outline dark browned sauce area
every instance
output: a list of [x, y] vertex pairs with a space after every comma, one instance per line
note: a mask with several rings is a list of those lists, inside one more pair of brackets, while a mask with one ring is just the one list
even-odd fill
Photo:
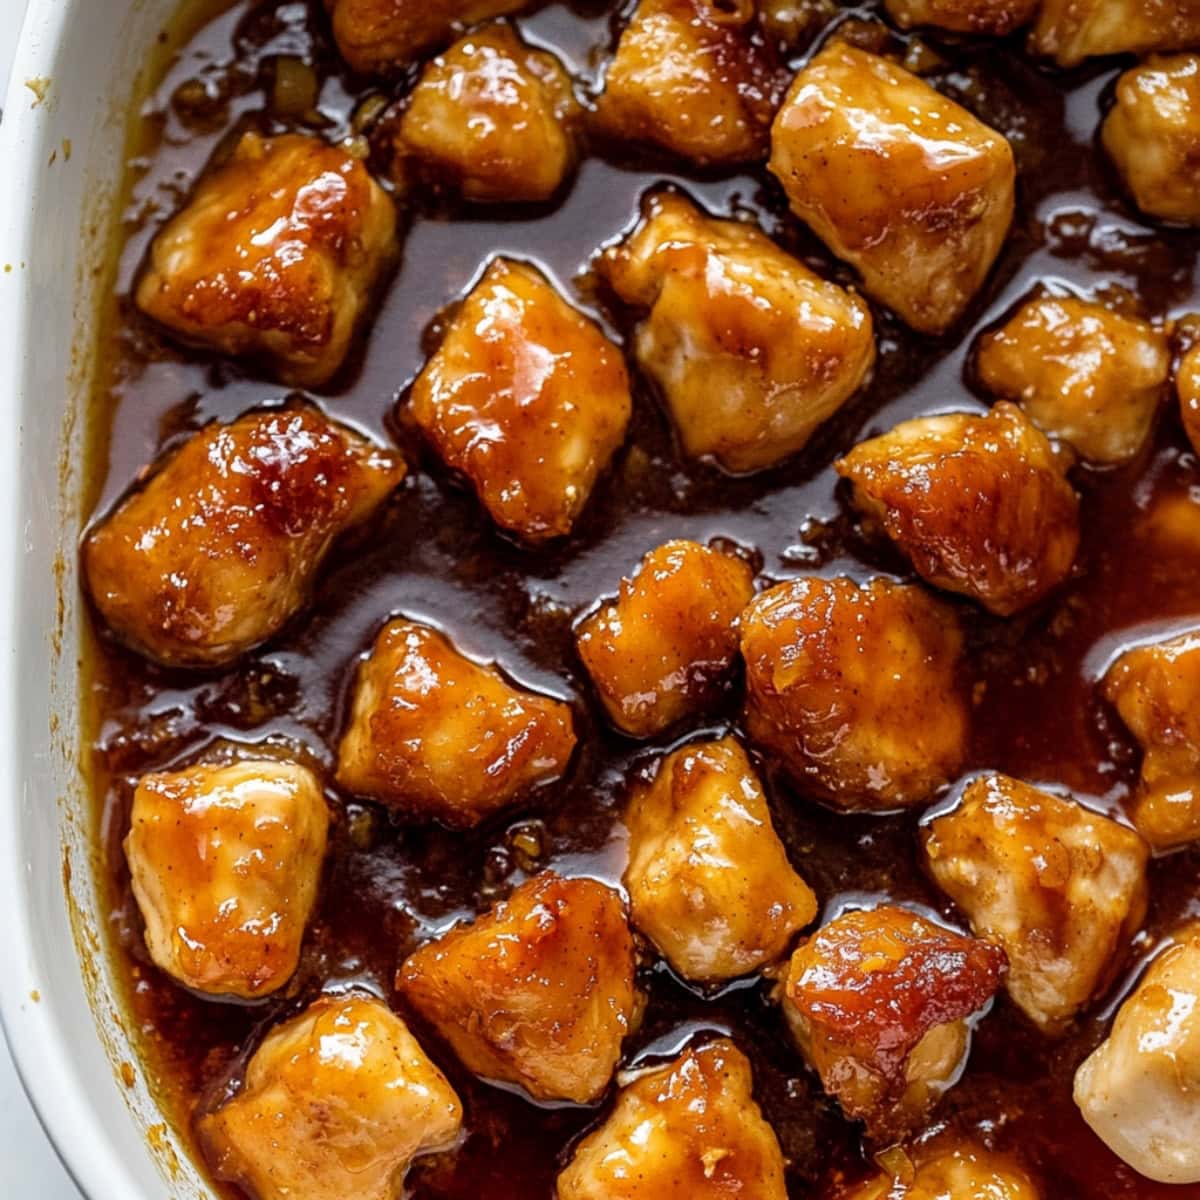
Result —
[[[930, 80], [1011, 138], [1022, 171], [1018, 218], [999, 267], [965, 323], [944, 341], [917, 337], [877, 308], [881, 356], [873, 381], [795, 461], [745, 480], [682, 460], [652, 396], [640, 394], [630, 437], [571, 539], [543, 551], [519, 549], [493, 529], [471, 497], [418, 442], [398, 406], [421, 363], [430, 325], [497, 251], [538, 261], [622, 335], [629, 323], [582, 275], [596, 249], [629, 227], [643, 191], [668, 179], [722, 214], [742, 209], [827, 276], [849, 277], [793, 220], [765, 171], [697, 178], [669, 162], [596, 145], [559, 204], [525, 211], [458, 210], [429, 194], [408, 196], [405, 254], [362, 351], [334, 388], [316, 397], [330, 413], [407, 450], [414, 470], [376, 527], [343, 544], [322, 576], [315, 604], [270, 644], [227, 671], [188, 674], [155, 668], [98, 634], [90, 655], [93, 769], [114, 946], [151, 1081], [181, 1131], [230, 1086], [264, 1029], [326, 989], [361, 980], [393, 1001], [392, 974], [406, 953], [545, 866], [617, 881], [623, 864], [617, 813], [628, 775], [667, 743], [635, 744], [608, 731], [572, 648], [571, 621], [665, 538], [726, 536], [758, 551], [768, 580], [809, 572], [904, 573], [902, 563], [859, 538], [829, 464], [836, 453], [908, 416], [979, 404], [969, 385], [972, 341], [1041, 279], [1129, 290], [1145, 315], [1162, 319], [1200, 308], [1196, 236], [1149, 227], [1130, 210], [1092, 140], [1120, 62], [1064, 73], [1040, 69], [1013, 43], [926, 38], [944, 61]], [[145, 770], [195, 761], [221, 739], [296, 742], [330, 766], [355, 661], [388, 616], [402, 613], [441, 624], [467, 651], [498, 660], [515, 678], [574, 701], [584, 736], [569, 782], [531, 808], [469, 835], [401, 827], [380, 810], [334, 797], [338, 820], [320, 908], [297, 976], [284, 995], [259, 1004], [217, 1003], [187, 995], [149, 964], [120, 848], [134, 779]], [[1070, 788], [1105, 811], [1118, 811], [1137, 772], [1133, 746], [1099, 701], [1093, 681], [1108, 655], [1152, 626], [1200, 622], [1200, 471], [1172, 410], [1164, 410], [1154, 444], [1128, 469], [1075, 473], [1084, 501], [1084, 543], [1072, 583], [1043, 608], [1004, 623], [968, 606], [978, 696], [970, 765]], [[94, 511], [104, 513], [159, 450], [201, 425], [283, 398], [281, 387], [162, 339], [126, 299], [149, 238], [225, 137], [243, 122], [282, 125], [268, 109], [272, 55], [302, 56], [320, 73], [319, 128], [332, 139], [346, 135], [355, 106], [375, 88], [392, 100], [404, 93], [342, 71], [317, 0], [244, 0], [210, 8], [151, 95], [131, 148], [120, 265], [92, 417]], [[937, 1116], [1020, 1156], [1050, 1200], [1200, 1197], [1200, 1188], [1152, 1185], [1119, 1162], [1084, 1126], [1070, 1098], [1073, 1069], [1104, 1035], [1115, 1003], [1163, 932], [1200, 908], [1200, 853], [1194, 848], [1153, 863], [1151, 917], [1114, 989], [1063, 1041], [1042, 1039], [1003, 997], [979, 1027], [966, 1073]], [[759, 1097], [789, 1159], [792, 1196], [818, 1195], [835, 1179], [865, 1172], [857, 1133], [825, 1098], [789, 1042], [765, 980], [747, 980], [705, 997], [647, 958], [648, 1019], [627, 1048], [627, 1062], [672, 1051], [696, 1031], [731, 1031], [752, 1058]], [[408, 1185], [419, 1200], [548, 1200], [572, 1139], [604, 1111], [538, 1107], [470, 1078], [429, 1036], [424, 1038], [464, 1099], [471, 1134], [459, 1154], [418, 1163]], [[923, 875], [916, 853], [917, 814], [886, 818], [835, 815], [772, 780], [774, 816], [795, 862], [830, 913], [864, 892], [954, 912]], [[584, 87], [594, 84], [619, 18], [607, 2], [552, 2], [519, 20], [529, 38], [557, 49]], [[706, 729], [736, 725], [735, 688]], [[879, 19], [871, 4], [837, 19]]]

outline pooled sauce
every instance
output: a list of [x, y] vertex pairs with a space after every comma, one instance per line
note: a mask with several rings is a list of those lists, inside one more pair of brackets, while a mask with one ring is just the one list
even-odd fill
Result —
[[[858, 533], [829, 464], [857, 441], [916, 414], [984, 406], [970, 384], [973, 341], [1041, 280], [1129, 293], [1143, 315], [1162, 320], [1200, 308], [1196, 235], [1150, 227], [1128, 207], [1094, 137], [1121, 62], [1105, 61], [1067, 74], [1037, 65], [1014, 41], [963, 40], [922, 35], [939, 60], [926, 78], [1011, 139], [1020, 170], [1018, 215], [998, 265], [967, 317], [947, 339], [919, 338], [876, 305], [880, 357], [871, 384], [821, 430], [806, 452], [773, 470], [738, 480], [680, 456], [663, 413], [641, 383], [629, 436], [569, 540], [541, 550], [522, 549], [501, 535], [414, 434], [402, 405], [445, 306], [462, 296], [494, 253], [535, 261], [624, 341], [631, 322], [584, 274], [595, 251], [631, 227], [643, 192], [666, 181], [719, 214], [744, 213], [827, 278], [853, 278], [793, 219], [766, 170], [694, 174], [667, 158], [594, 142], [569, 190], [551, 205], [509, 210], [468, 208], [416, 189], [402, 198], [404, 257], [356, 357], [318, 400], [329, 414], [405, 450], [413, 471], [375, 524], [341, 542], [320, 577], [314, 603], [268, 644], [228, 669], [189, 673], [159, 668], [124, 650], [98, 628], [89, 659], [94, 782], [114, 948], [151, 1084], [181, 1132], [229, 1091], [264, 1031], [326, 990], [362, 983], [395, 1004], [393, 973], [405, 955], [546, 867], [618, 882], [625, 861], [618, 813], [628, 778], [674, 742], [636, 743], [610, 732], [573, 649], [572, 621], [665, 539], [726, 537], [758, 551], [768, 581], [809, 573], [906, 574], [903, 561]], [[120, 845], [137, 776], [197, 761], [219, 741], [296, 743], [330, 769], [357, 660], [384, 622], [398, 613], [439, 625], [468, 653], [497, 661], [518, 681], [573, 702], [582, 742], [568, 780], [536, 802], [468, 834], [402, 826], [380, 808], [333, 796], [336, 818], [321, 899], [296, 977], [283, 993], [260, 1003], [219, 1002], [186, 993], [150, 964]], [[150, 96], [131, 147], [121, 257], [92, 413], [94, 512], [105, 514], [157, 454], [208, 422], [283, 399], [286, 390], [228, 361], [179, 348], [137, 315], [128, 297], [150, 238], [234, 129], [306, 127], [334, 140], [362, 132], [353, 115], [369, 97], [401, 98], [412, 78], [381, 85], [343, 70], [318, 0], [243, 0], [209, 9]], [[1172, 406], [1164, 405], [1155, 437], [1132, 465], [1072, 474], [1082, 497], [1083, 542], [1071, 582], [1036, 610], [1002, 622], [965, 603], [976, 699], [969, 765], [1070, 789], [1099, 810], [1118, 813], [1136, 778], [1138, 757], [1128, 735], [1099, 699], [1095, 679], [1116, 650], [1148, 633], [1200, 624], [1200, 471]], [[1042, 1038], [1003, 995], [978, 1026], [966, 1071], [933, 1118], [1016, 1153], [1049, 1200], [1200, 1197], [1200, 1186], [1166, 1188], [1138, 1177], [1089, 1133], [1070, 1098], [1073, 1070], [1105, 1035], [1115, 1005], [1163, 934], [1200, 908], [1200, 851], [1195, 847], [1152, 862], [1150, 915], [1114, 985], [1061, 1040]], [[697, 1032], [730, 1032], [752, 1060], [757, 1094], [788, 1158], [790, 1195], [803, 1197], [868, 1171], [856, 1127], [843, 1120], [790, 1043], [766, 979], [750, 978], [705, 995], [647, 957], [647, 1020], [626, 1046], [625, 1065], [672, 1053]], [[412, 1024], [465, 1101], [468, 1137], [458, 1153], [418, 1161], [407, 1184], [417, 1200], [549, 1200], [573, 1141], [608, 1109], [544, 1108], [476, 1081], [415, 1018]], [[778, 830], [828, 916], [863, 895], [915, 903], [964, 924], [923, 873], [917, 851], [918, 812], [887, 818], [835, 814], [795, 793], [762, 763]], [[527, 38], [557, 51], [584, 90], [595, 86], [620, 22], [613, 4], [582, 0], [547, 4], [517, 19]], [[275, 56], [305, 59], [321, 83], [315, 111], [298, 121], [271, 111]], [[738, 684], [690, 738], [737, 728]], [[870, 4], [835, 20], [879, 19]]]

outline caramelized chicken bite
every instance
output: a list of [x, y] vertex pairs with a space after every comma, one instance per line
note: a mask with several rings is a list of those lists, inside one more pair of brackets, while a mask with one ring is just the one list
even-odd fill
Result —
[[861, 443], [835, 465], [839, 474], [852, 481], [854, 504], [908, 555], [916, 572], [935, 586], [971, 597], [992, 612], [1006, 617], [1039, 601], [1069, 575], [1079, 543], [1078, 498], [1063, 474], [1067, 464], [1017, 407], [1002, 401], [985, 416], [954, 414], [905, 421], [886, 434]]
[[704, 166], [756, 161], [766, 157], [770, 122], [787, 78], [758, 31], [755, 0], [641, 0], [619, 41], [616, 56], [608, 67], [596, 114], [601, 129], [622, 141], [647, 142]]
[[397, 986], [405, 998], [439, 1031], [468, 1069], [490, 1081], [521, 1085], [535, 1100], [592, 1103], [604, 1092], [619, 1060], [622, 1042], [640, 1017], [641, 998], [634, 985], [634, 946], [619, 895], [590, 879], [564, 879], [546, 872], [518, 888], [509, 899], [468, 925], [461, 925], [411, 955], [398, 971]]
[[1084, 458], [1100, 464], [1118, 464], [1132, 459], [1147, 441], [1169, 375], [1170, 355], [1165, 333], [1145, 321], [1121, 315], [1094, 303], [1071, 297], [1046, 294], [1027, 301], [1003, 327], [983, 338], [976, 365], [981, 382], [995, 395], [1019, 403], [1035, 425], [1048, 435], [1066, 440]]
[[[1102, 126], [1102, 140], [1139, 208], [1150, 216], [1190, 225], [1200, 225], [1200, 54], [1191, 53], [1167, 57], [1153, 57], [1124, 73], [1118, 81], [1115, 101]], [[1200, 42], [1200, 5], [1197, 5], [1195, 41]]]
[[1200, 455], [1200, 315], [1193, 314], [1182, 319], [1178, 324], [1179, 356], [1175, 372], [1175, 385], [1179, 402], [1181, 419], [1193, 450]]
[[885, 810], [923, 802], [957, 775], [966, 754], [969, 712], [959, 673], [964, 639], [953, 611], [923, 590], [878, 579], [863, 587], [847, 579], [804, 578], [772, 588], [754, 601], [741, 618], [741, 646], [746, 665], [745, 726], [751, 738], [782, 763], [802, 790], [845, 808]]
[[880, 1157], [881, 1173], [849, 1189], [836, 1192], [833, 1200], [1040, 1200], [1040, 1193], [1023, 1169], [1007, 1156], [987, 1149], [976, 1142], [947, 1135], [942, 1135], [907, 1149], [897, 1148]]
[[470, 201], [511, 203], [546, 201], [556, 192], [573, 167], [575, 150], [572, 128], [580, 114], [569, 76], [553, 54], [529, 47], [508, 24], [498, 24], [466, 36], [427, 67], [413, 91], [397, 129], [395, 145], [402, 164], [416, 160], [436, 180], [446, 180]]
[[816, 429], [858, 390], [875, 361], [875, 344], [870, 310], [858, 296], [820, 278], [753, 227], [740, 222], [710, 219], [680, 195], [659, 193], [646, 203], [644, 219], [633, 235], [603, 256], [599, 267], [623, 301], [649, 313], [637, 329], [635, 349], [640, 366], [660, 387], [686, 452], [693, 457], [713, 456], [728, 471], [747, 472], [768, 467], [804, 447]]
[[683, 540], [666, 543], [644, 557], [632, 579], [622, 579], [619, 597], [583, 619], [577, 630], [577, 648], [612, 722], [633, 736], [649, 736], [703, 710], [729, 674], [737, 654], [736, 620], [754, 594], [751, 566], [732, 554]]
[[240, 1091], [199, 1121], [200, 1135], [219, 1178], [235, 1181], [260, 1200], [393, 1200], [412, 1161], [420, 1155], [447, 1149], [456, 1142], [462, 1123], [462, 1105], [446, 1079], [424, 1053], [402, 1020], [375, 998], [353, 993], [320, 998], [300, 1015], [272, 1030], [251, 1058]]
[[1030, 36], [1029, 45], [1033, 53], [1054, 57], [1059, 66], [1072, 67], [1090, 57], [1188, 48], [1200, 41], [1200, 6], [1193, 0], [1042, 0], [1038, 20]]
[[1168, 1184], [1200, 1184], [1200, 993], [1200, 923], [1183, 928], [1154, 962], [1119, 1011], [1108, 1038], [1080, 1067], [1075, 1077], [1074, 1098], [1086, 1121], [1111, 1150], [1143, 1176]]
[[775, 1135], [753, 1098], [750, 1063], [731, 1041], [722, 1038], [699, 1049], [690, 1049], [667, 1066], [641, 1074], [621, 1092], [611, 1115], [579, 1144], [571, 1162], [557, 1180], [557, 1200], [725, 1200], [742, 1196], [756, 1200], [786, 1200], [783, 1156]]
[[395, 206], [357, 158], [314, 137], [290, 133], [267, 139], [250, 132], [243, 134], [231, 156], [201, 178], [185, 207], [156, 235], [135, 295], [139, 309], [185, 339], [227, 354], [262, 359], [285, 384], [311, 387], [327, 382], [341, 366], [373, 292], [398, 251]]
[[985, 1006], [999, 986], [1005, 963], [1003, 951], [988, 943], [961, 936], [898, 906], [884, 905], [871, 911], [849, 911], [824, 926], [794, 953], [782, 993], [784, 1013], [800, 1049], [850, 1119], [864, 1121], [868, 1136], [877, 1143], [897, 1139], [919, 1128], [940, 1097], [954, 1082], [969, 1049], [970, 1031], [966, 1020]]
[[297, 966], [306, 925], [314, 906], [326, 848], [329, 815], [320, 784], [308, 769], [295, 764], [272, 761], [244, 761], [226, 766], [196, 766], [183, 771], [146, 775], [138, 782], [124, 848], [134, 894], [146, 926], [145, 941], [155, 964], [185, 986], [209, 994], [256, 998], [278, 990], [289, 981]]
[[985, 280], [1009, 230], [1014, 208], [1015, 164], [1008, 141], [965, 110], [893, 62], [836, 41], [821, 51], [797, 76], [773, 127], [770, 169], [780, 180], [792, 209], [836, 254], [860, 270], [866, 292], [896, 311], [914, 330], [940, 334], [956, 322]]
[[924, 832], [925, 852], [932, 877], [967, 915], [976, 934], [1002, 945], [1011, 965], [1005, 985], [1014, 1002], [1044, 1033], [1059, 1033], [1111, 980], [1145, 914], [1147, 847], [1134, 832], [1081, 806], [1003, 775], [980, 777], [966, 788], [960, 808], [936, 819]]
[[794, 870], [774, 829], [764, 793], [746, 754], [733, 738], [689, 745], [662, 759], [652, 782], [635, 790], [624, 817], [629, 836], [629, 862], [624, 881], [630, 897], [632, 919], [683, 977], [705, 983], [726, 980], [755, 971], [782, 958], [793, 936], [816, 916], [816, 897]]
[[316, 573], [338, 534], [366, 520], [405, 475], [404, 460], [329, 420], [314, 408], [305, 406], [251, 413], [228, 425], [211, 424], [169, 455], [148, 481], [90, 531], [83, 546], [83, 569], [91, 596], [104, 619], [121, 638], [149, 657], [174, 666], [225, 665], [272, 636], [307, 602]]
[[1037, 12], [1040, 0], [884, 0], [889, 15], [903, 30], [919, 26], [931, 26], [959, 33], [1000, 36], [1006, 36], [1029, 22]]
[[497, 258], [452, 319], [443, 343], [414, 384], [411, 404], [415, 419], [449, 467], [466, 475], [496, 523], [533, 543], [570, 532], [599, 475], [622, 442], [632, 409], [629, 380], [621, 353], [592, 321], [572, 307], [532, 266]]
[[433, 820], [454, 828], [468, 828], [563, 776], [575, 747], [571, 708], [563, 702], [512, 686], [494, 666], [484, 666], [464, 656], [438, 630], [402, 619], [386, 624], [359, 670], [349, 723], [338, 750], [337, 781], [349, 791], [384, 803], [413, 820]]
[[1134, 648], [1122, 654], [1104, 675], [1103, 691], [1143, 750], [1140, 785], [1132, 801], [1131, 814], [1140, 833], [1155, 849], [1167, 849], [1200, 839], [1200, 634], [1190, 633]]

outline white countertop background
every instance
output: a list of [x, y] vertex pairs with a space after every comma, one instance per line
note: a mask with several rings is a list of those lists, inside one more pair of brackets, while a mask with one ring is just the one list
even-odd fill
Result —
[[[60, 1163], [26, 1099], [5, 1043], [0, 1037], [0, 1196], [5, 1200], [82, 1200], [80, 1195]], [[0, 0], [0, 105], [6, 92], [11, 63], [27, 0]]]

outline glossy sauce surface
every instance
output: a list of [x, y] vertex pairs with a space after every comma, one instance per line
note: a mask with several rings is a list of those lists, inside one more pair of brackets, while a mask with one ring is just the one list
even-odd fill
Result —
[[[851, 278], [786, 212], [779, 189], [764, 172], [692, 175], [665, 159], [597, 143], [558, 202], [524, 209], [468, 209], [415, 190], [404, 198], [404, 256], [362, 349], [332, 387], [312, 394], [330, 414], [406, 451], [411, 474], [373, 527], [342, 542], [319, 580], [315, 603], [266, 646], [227, 670], [191, 673], [152, 667], [99, 632], [89, 653], [93, 775], [114, 945], [151, 1080], [181, 1130], [225, 1095], [266, 1030], [324, 990], [361, 981], [395, 1003], [394, 968], [411, 951], [544, 867], [616, 881], [625, 863], [618, 815], [630, 775], [680, 738], [640, 744], [612, 734], [575, 654], [571, 624], [654, 547], [672, 538], [727, 538], [756, 551], [768, 581], [809, 573], [906, 574], [899, 558], [860, 537], [830, 463], [859, 440], [917, 414], [983, 406], [971, 389], [973, 340], [1042, 280], [1132, 292], [1143, 315], [1162, 320], [1200, 308], [1199, 236], [1148, 227], [1126, 204], [1093, 138], [1120, 64], [1105, 63], [1066, 74], [1039, 69], [1014, 42], [925, 39], [943, 58], [929, 79], [1011, 139], [1020, 171], [1017, 219], [995, 272], [965, 320], [945, 339], [918, 338], [877, 305], [880, 357], [872, 381], [798, 456], [772, 471], [738, 479], [681, 458], [655, 399], [640, 384], [630, 434], [570, 539], [526, 550], [501, 535], [416, 436], [401, 403], [427, 352], [438, 311], [461, 296], [495, 252], [537, 262], [622, 338], [629, 320], [584, 273], [595, 251], [630, 228], [645, 190], [672, 181], [720, 216], [743, 212], [827, 278]], [[402, 827], [381, 811], [330, 793], [337, 815], [322, 894], [295, 981], [261, 1004], [217, 1003], [184, 993], [150, 965], [121, 850], [135, 779], [145, 771], [195, 762], [221, 740], [289, 742], [329, 774], [356, 663], [386, 620], [399, 614], [440, 625], [466, 652], [497, 661], [515, 680], [573, 702], [582, 743], [568, 779], [520, 811], [469, 834]], [[1137, 756], [1121, 725], [1102, 703], [1094, 681], [1116, 650], [1149, 632], [1200, 624], [1200, 472], [1173, 409], [1164, 408], [1153, 441], [1130, 467], [1073, 474], [1082, 499], [1084, 541], [1069, 585], [1035, 610], [1003, 622], [966, 604], [975, 706], [969, 771], [990, 768], [1069, 789], [1104, 811], [1118, 811], [1136, 776]], [[335, 141], [350, 132], [353, 110], [368, 95], [402, 96], [407, 80], [384, 88], [342, 71], [316, 0], [246, 0], [207, 11], [149, 99], [132, 147], [120, 262], [93, 410], [93, 511], [104, 514], [159, 451], [210, 421], [283, 399], [286, 390], [227, 362], [176, 348], [134, 312], [128, 298], [148, 241], [232, 129], [295, 127], [269, 111], [273, 55], [307, 58], [322, 78], [314, 125]], [[1042, 1039], [1003, 996], [978, 1027], [966, 1074], [936, 1115], [1017, 1154], [1050, 1198], [1200, 1198], [1200, 1188], [1153, 1185], [1117, 1161], [1085, 1127], [1069, 1097], [1073, 1070], [1105, 1034], [1114, 1005], [1162, 934], [1200, 908], [1200, 852], [1195, 848], [1154, 862], [1147, 927], [1114, 987], [1063, 1040]], [[856, 1129], [843, 1121], [792, 1047], [766, 980], [751, 978], [705, 996], [646, 956], [646, 1022], [626, 1047], [626, 1064], [676, 1051], [694, 1032], [728, 1032], [751, 1059], [757, 1094], [788, 1158], [791, 1195], [804, 1197], [866, 1170]], [[572, 1141], [608, 1109], [541, 1108], [475, 1080], [413, 1019], [465, 1102], [470, 1136], [458, 1154], [419, 1162], [408, 1183], [417, 1200], [549, 1200]], [[892, 817], [837, 815], [788, 790], [763, 763], [773, 815], [791, 857], [830, 917], [851, 902], [887, 897], [955, 916], [919, 865], [916, 813]], [[550, 3], [518, 21], [527, 37], [560, 53], [583, 91], [595, 85], [619, 21], [608, 3]], [[740, 684], [696, 733], [736, 729]], [[838, 20], [878, 19], [869, 6]]]

